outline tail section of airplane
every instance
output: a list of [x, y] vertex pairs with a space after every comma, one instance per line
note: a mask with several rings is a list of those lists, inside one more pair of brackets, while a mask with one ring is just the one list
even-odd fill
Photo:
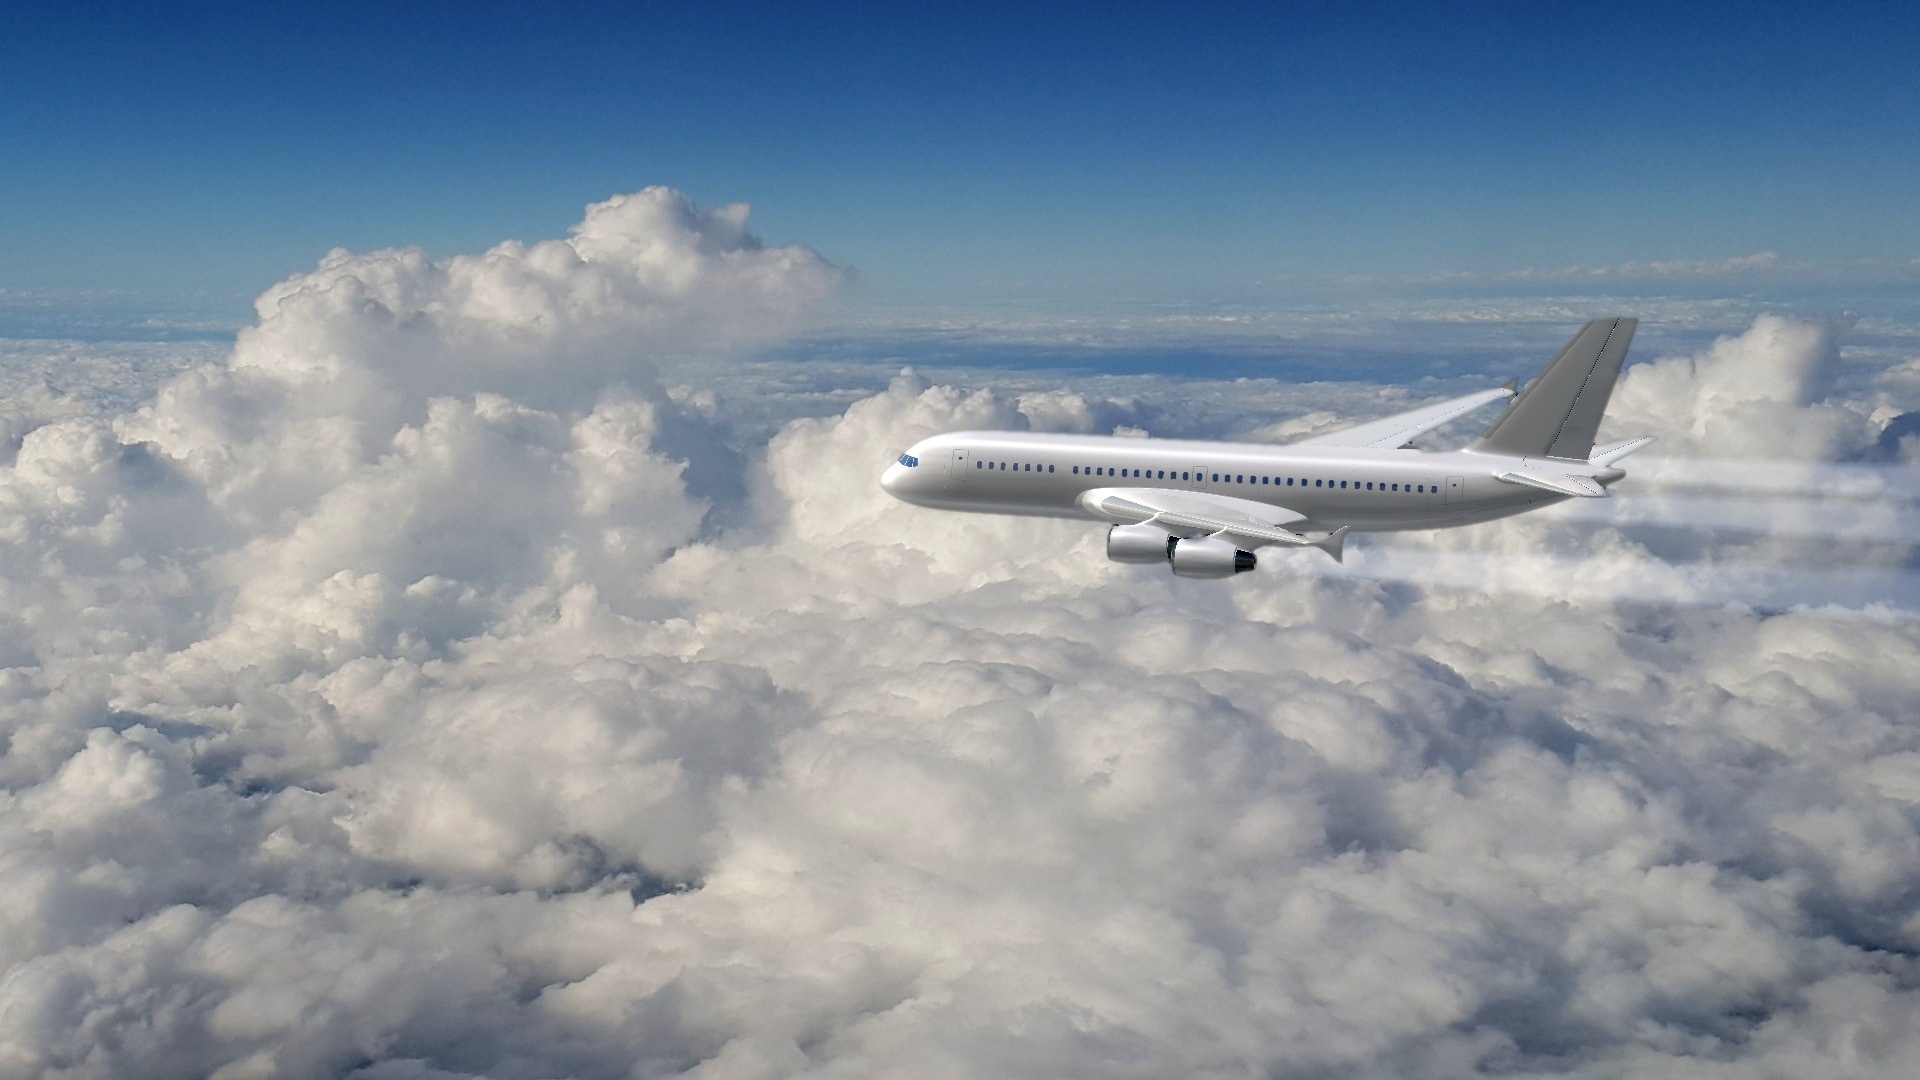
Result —
[[1593, 452], [1595, 436], [1638, 322], [1635, 318], [1613, 317], [1590, 321], [1468, 450], [1519, 457], [1552, 457], [1586, 461]]
[[1590, 464], [1602, 467], [1611, 467], [1619, 461], [1656, 441], [1655, 436], [1642, 436], [1595, 449], [1589, 460]]

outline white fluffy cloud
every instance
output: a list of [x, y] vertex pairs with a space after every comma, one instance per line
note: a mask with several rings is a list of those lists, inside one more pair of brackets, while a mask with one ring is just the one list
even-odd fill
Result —
[[1663, 358], [1629, 368], [1620, 382], [1608, 418], [1609, 431], [1659, 432], [1663, 440], [1662, 453], [1734, 459], [1831, 461], [1861, 455], [1879, 439], [1883, 425], [1874, 421], [1872, 404], [1830, 400], [1839, 366], [1837, 330], [1832, 324], [1762, 314], [1743, 334], [1719, 337], [1704, 354]]
[[[713, 398], [659, 389], [652, 359], [780, 331], [829, 295], [840, 273], [803, 248], [767, 249], [744, 232], [744, 211], [704, 212], [660, 189], [593, 207], [571, 239], [438, 262], [412, 252], [341, 255], [273, 290], [229, 361], [180, 374], [138, 413], [102, 418], [47, 398], [6, 414], [16, 451], [0, 472], [0, 778], [0, 1076], [700, 1077], [1633, 1074], [1907, 1076], [1918, 1064], [1920, 777], [1920, 632], [1907, 622], [1420, 586], [1323, 575], [1315, 561], [1274, 555], [1255, 576], [1211, 584], [1105, 563], [1089, 525], [921, 512], [877, 491], [879, 466], [921, 433], [970, 424], [1095, 431], [1141, 422], [1141, 403], [1055, 391], [975, 392], [904, 377], [834, 416], [788, 423], [739, 470], [740, 505], [714, 508], [688, 478], [721, 462]], [[1826, 331], [1785, 320], [1625, 380], [1626, 418], [1686, 446], [1756, 410], [1806, 454], [1858, 449], [1825, 414]], [[1545, 520], [1462, 534], [1461, 547], [1535, 549], [1645, 575], [1669, 564], [1621, 531]]]

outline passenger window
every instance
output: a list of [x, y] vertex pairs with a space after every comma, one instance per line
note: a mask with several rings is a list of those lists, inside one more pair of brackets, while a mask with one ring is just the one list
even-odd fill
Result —
[[1339, 485], [1341, 489], [1345, 489], [1349, 486], [1347, 481], [1341, 481]]

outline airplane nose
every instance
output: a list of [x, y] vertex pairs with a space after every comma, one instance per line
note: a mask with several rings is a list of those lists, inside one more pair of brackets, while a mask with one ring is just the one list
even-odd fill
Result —
[[905, 467], [897, 463], [893, 463], [884, 471], [880, 481], [881, 486], [888, 494], [897, 495], [899, 486], [903, 480], [907, 471]]

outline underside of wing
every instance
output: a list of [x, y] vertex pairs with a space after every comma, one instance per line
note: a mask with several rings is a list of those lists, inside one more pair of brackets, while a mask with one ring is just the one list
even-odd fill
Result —
[[1429, 405], [1410, 411], [1302, 440], [1295, 445], [1389, 448], [1403, 447], [1410, 440], [1490, 403], [1512, 397], [1516, 391], [1511, 387], [1500, 387]]
[[1308, 520], [1300, 513], [1254, 501], [1188, 491], [1144, 488], [1104, 488], [1087, 491], [1079, 499], [1081, 506], [1096, 517], [1124, 525], [1150, 524], [1181, 537], [1213, 536], [1248, 549], [1274, 544], [1296, 547], [1318, 547], [1340, 560], [1345, 527], [1319, 539], [1306, 536], [1285, 527]]

